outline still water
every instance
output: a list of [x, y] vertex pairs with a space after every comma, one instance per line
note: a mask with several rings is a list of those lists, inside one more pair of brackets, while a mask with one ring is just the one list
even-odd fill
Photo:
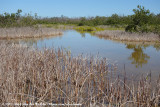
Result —
[[69, 31], [64, 31], [63, 35], [61, 36], [47, 38], [43, 38], [38, 40], [31, 39], [33, 40], [20, 40], [19, 42], [24, 44], [31, 45], [40, 49], [43, 49], [43, 47], [52, 48], [52, 47], [57, 48], [64, 48], [62, 49], [71, 51], [73, 57], [81, 54], [86, 55], [90, 55], [97, 56], [101, 58], [105, 57], [106, 58], [112, 63], [116, 64], [118, 69], [116, 70], [119, 72], [123, 72], [125, 71], [128, 75], [132, 75], [136, 76], [145, 75], [150, 72], [152, 72], [152, 75], [157, 76], [160, 74], [160, 44], [150, 43], [152, 44], [144, 43], [137, 43], [129, 42], [131, 43], [125, 42], [123, 43], [119, 41], [115, 41], [109, 40], [92, 35], [89, 33], [80, 33], [76, 31], [72, 30], [67, 30]]

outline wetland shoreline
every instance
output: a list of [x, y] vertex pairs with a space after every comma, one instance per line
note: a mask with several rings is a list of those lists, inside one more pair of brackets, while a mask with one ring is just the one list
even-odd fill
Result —
[[100, 36], [98, 37], [102, 37], [108, 39], [122, 41], [137, 42], [155, 42], [160, 43], [160, 35], [152, 33], [131, 33], [119, 30], [107, 30], [103, 31], [100, 31], [95, 33], [95, 35]]
[[31, 27], [23, 27], [17, 28], [19, 27], [15, 27], [13, 28], [0, 28], [0, 38], [1, 40], [14, 39], [19, 39], [34, 38], [40, 38], [53, 36], [62, 35], [62, 33], [63, 35], [62, 30], [51, 28], [45, 28], [37, 27], [39, 28]]
[[[101, 38], [113, 40], [119, 41], [138, 42], [151, 42], [160, 43], [160, 35], [151, 32], [149, 33], [138, 33], [132, 32], [134, 33], [126, 32], [123, 30], [118, 30], [115, 28], [106, 27], [102, 26], [96, 27], [90, 27], [84, 26], [80, 27], [74, 26], [70, 26], [69, 28], [76, 31], [85, 33], [86, 32], [90, 33]], [[49, 27], [45, 26], [36, 28], [37, 27], [30, 27], [12, 28], [0, 28], [0, 38], [1, 40], [10, 39], [17, 39], [34, 38], [38, 38], [49, 37], [53, 36], [62, 35], [64, 30], [69, 30], [65, 28], [67, 27], [67, 25], [61, 26], [63, 25], [58, 25], [60, 26], [55, 26]]]

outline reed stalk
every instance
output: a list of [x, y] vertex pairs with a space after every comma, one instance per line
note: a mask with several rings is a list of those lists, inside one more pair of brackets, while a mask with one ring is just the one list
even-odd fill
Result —
[[[61, 49], [56, 50], [54, 49], [45, 49], [42, 51], [17, 45], [10, 45], [0, 44], [0, 104], [3, 105], [7, 103], [34, 103], [32, 104], [40, 103], [51, 104], [49, 103], [60, 104], [82, 104], [82, 106], [99, 106], [124, 107], [131, 106], [129, 107], [141, 106], [146, 107], [155, 106], [155, 107], [160, 105], [160, 79], [159, 77], [154, 86], [150, 80], [142, 76], [140, 81], [138, 83], [127, 79], [125, 75], [123, 79], [118, 77], [114, 76], [114, 72], [110, 69], [109, 62], [105, 59], [96, 59], [92, 57], [86, 57], [82, 56], [72, 57], [69, 53], [65, 52]], [[116, 66], [112, 65], [111, 67], [113, 68]]]

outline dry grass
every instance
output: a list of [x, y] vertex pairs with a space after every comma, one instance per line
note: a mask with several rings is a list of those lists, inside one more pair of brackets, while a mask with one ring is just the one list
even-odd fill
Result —
[[51, 36], [60, 35], [62, 34], [62, 31], [51, 28], [45, 28], [37, 27], [39, 28], [31, 27], [22, 27], [20, 28], [0, 28], [0, 39], [16, 39], [31, 38], [38, 38]]
[[43, 27], [44, 27], [57, 29], [70, 30], [76, 27], [75, 25], [67, 25], [59, 24], [61, 25], [57, 24], [44, 24], [40, 25], [37, 25]]
[[109, 105], [115, 107], [139, 106], [144, 107], [156, 106], [160, 105], [160, 78], [155, 82], [154, 88], [151, 83], [151, 76], [146, 77], [141, 79], [138, 83], [127, 79], [125, 75], [123, 79], [121, 79], [118, 77], [114, 78], [113, 72], [115, 66], [108, 63], [106, 59], [94, 59], [93, 57], [87, 58], [81, 56], [75, 57], [71, 57], [69, 52], [65, 52], [59, 49], [57, 51], [53, 49], [44, 49], [44, 51], [41, 51], [17, 45], [10, 45], [0, 44], [0, 104], [9, 103], [31, 103], [57, 103], [73, 104], [77, 103], [84, 104], [81, 106], [107, 106]]
[[131, 33], [119, 30], [106, 30], [104, 31], [96, 32], [95, 35], [99, 35], [98, 36], [114, 40], [127, 41], [142, 42], [160, 42], [160, 36], [158, 34], [150, 33]]

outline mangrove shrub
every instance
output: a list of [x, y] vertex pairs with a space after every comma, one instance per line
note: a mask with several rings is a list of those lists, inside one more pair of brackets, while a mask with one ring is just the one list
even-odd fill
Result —
[[138, 32], [148, 32], [149, 31], [148, 27], [147, 27], [150, 21], [151, 17], [150, 11], [145, 9], [143, 6], [139, 6], [138, 4], [137, 9], [133, 9], [134, 15], [131, 16], [132, 22], [131, 20], [131, 24], [130, 22], [129, 25], [124, 29], [127, 31], [133, 32], [131, 31]]

